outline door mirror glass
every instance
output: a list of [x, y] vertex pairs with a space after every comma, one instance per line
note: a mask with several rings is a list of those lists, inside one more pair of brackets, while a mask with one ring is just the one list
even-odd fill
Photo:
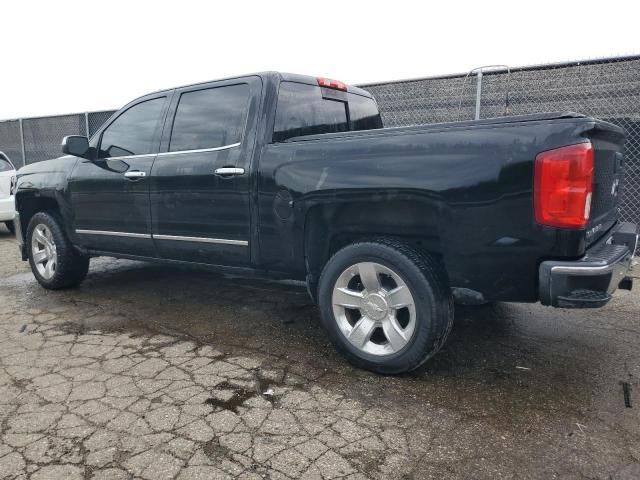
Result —
[[86, 136], [71, 135], [63, 138], [62, 145], [62, 152], [65, 154], [89, 159], [89, 151], [90, 149], [88, 140]]
[[130, 167], [130, 165], [124, 161], [117, 159], [105, 158], [107, 159], [99, 159], [93, 162], [94, 163], [104, 169], [117, 173], [125, 173]]

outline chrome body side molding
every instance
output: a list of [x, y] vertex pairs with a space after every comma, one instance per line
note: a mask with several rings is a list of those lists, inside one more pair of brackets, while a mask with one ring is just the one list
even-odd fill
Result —
[[179, 236], [169, 235], [153, 234], [153, 239], [164, 240], [180, 241], [195, 242], [205, 243], [224, 244], [233, 245], [248, 246], [248, 241], [241, 240], [221, 239], [201, 237]]
[[89, 235], [99, 235], [123, 237], [164, 240], [193, 242], [219, 244], [244, 246], [248, 246], [248, 241], [243, 240], [223, 239], [212, 238], [168, 235], [154, 234], [147, 234], [123, 232], [78, 229], [74, 231], [78, 234]]
[[149, 234], [138, 233], [120, 232], [108, 231], [94, 230], [80, 229], [76, 229], [75, 232], [79, 234], [88, 235], [92, 235], [115, 236], [122, 237], [141, 238], [150, 239], [153, 237]]
[[170, 151], [158, 153], [157, 156], [161, 157], [165, 156], [186, 154], [193, 153], [202, 153], [219, 151], [234, 148], [239, 146], [242, 144], [239, 142], [236, 143], [217, 147], [200, 149], [188, 150]]

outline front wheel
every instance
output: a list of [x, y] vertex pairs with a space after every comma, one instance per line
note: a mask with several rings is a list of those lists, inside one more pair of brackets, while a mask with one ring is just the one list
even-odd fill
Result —
[[45, 288], [54, 290], [68, 288], [76, 286], [86, 277], [89, 266], [89, 258], [78, 253], [67, 238], [57, 217], [47, 212], [39, 212], [32, 217], [28, 225], [26, 237], [29, 261], [32, 271], [37, 281]]
[[384, 374], [396, 374], [416, 369], [430, 358], [440, 349], [449, 333], [453, 322], [453, 302], [444, 271], [437, 259], [419, 252], [399, 241], [384, 238], [375, 241], [352, 244], [337, 252], [325, 266], [319, 282], [319, 300], [323, 324], [337, 349], [355, 366]]
[[7, 221], [5, 222], [4, 222], [6, 227], [11, 234], [15, 234], [15, 226], [13, 221]]

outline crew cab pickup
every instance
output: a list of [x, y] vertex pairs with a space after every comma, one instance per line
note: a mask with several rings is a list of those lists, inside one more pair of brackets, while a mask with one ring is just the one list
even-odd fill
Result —
[[367, 91], [328, 79], [268, 72], [161, 91], [136, 99], [114, 114], [93, 137], [67, 136], [62, 142], [63, 157], [21, 167], [16, 183], [16, 231], [23, 259], [29, 261], [36, 280], [48, 290], [77, 286], [86, 276], [91, 256], [107, 256], [172, 263], [200, 264], [235, 273], [304, 282], [321, 311], [322, 322], [336, 347], [355, 365], [385, 374], [416, 369], [439, 350], [452, 328], [454, 301], [471, 305], [495, 301], [536, 302], [555, 307], [601, 307], [618, 287], [632, 288], [628, 273], [637, 242], [637, 226], [618, 221], [618, 204], [623, 177], [623, 130], [611, 124], [575, 113], [550, 113], [385, 129], [374, 98]]

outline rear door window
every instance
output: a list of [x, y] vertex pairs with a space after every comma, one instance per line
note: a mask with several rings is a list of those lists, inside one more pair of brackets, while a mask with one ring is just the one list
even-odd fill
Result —
[[282, 82], [280, 85], [273, 138], [273, 142], [281, 142], [289, 138], [299, 136], [348, 131], [347, 102], [323, 98], [321, 88], [311, 85], [292, 82]]
[[236, 84], [182, 93], [177, 107], [170, 140], [169, 151], [184, 151], [216, 148], [235, 144], [241, 142], [247, 118], [247, 111], [250, 95], [250, 90], [248, 84]]

